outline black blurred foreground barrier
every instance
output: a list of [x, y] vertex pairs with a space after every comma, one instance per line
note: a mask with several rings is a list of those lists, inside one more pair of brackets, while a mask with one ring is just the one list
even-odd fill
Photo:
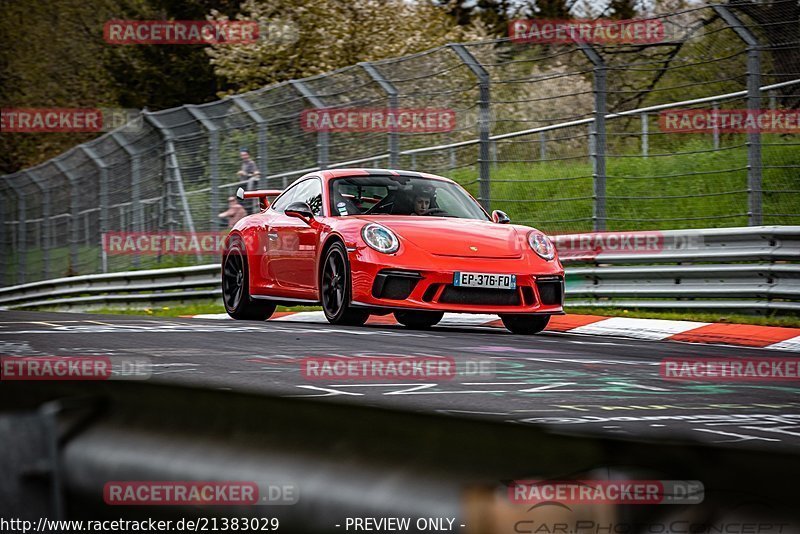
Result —
[[[455, 518], [452, 526], [431, 529], [471, 533], [726, 533], [800, 533], [797, 482], [800, 478], [800, 456], [796, 451], [764, 452], [696, 444], [614, 440], [551, 434], [540, 428], [448, 416], [415, 414], [301, 399], [274, 398], [233, 392], [170, 387], [134, 381], [82, 383], [3, 382], [0, 386], [0, 518], [101, 520], [114, 519], [279, 518], [279, 532], [354, 532], [347, 518], [410, 518], [412, 532], [417, 518]], [[567, 505], [550, 502], [534, 506], [512, 503], [504, 484], [521, 479], [576, 479], [697, 480], [704, 485], [703, 503], [681, 505]], [[104, 486], [110, 481], [253, 481], [260, 487], [292, 487], [297, 491], [293, 504], [266, 506], [111, 506], [104, 503]]]

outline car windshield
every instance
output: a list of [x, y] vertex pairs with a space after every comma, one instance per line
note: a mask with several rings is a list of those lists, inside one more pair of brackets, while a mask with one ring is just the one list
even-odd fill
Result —
[[330, 186], [331, 212], [333, 216], [372, 215], [391, 215], [448, 217], [483, 220], [488, 220], [487, 215], [470, 195], [458, 185], [446, 181], [421, 177], [397, 176], [356, 176], [334, 179]]

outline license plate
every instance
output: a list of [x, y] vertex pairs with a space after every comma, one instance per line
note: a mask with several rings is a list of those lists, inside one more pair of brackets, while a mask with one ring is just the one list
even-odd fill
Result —
[[464, 272], [455, 272], [453, 286], [464, 287], [507, 289], [512, 290], [516, 289], [516, 275], [500, 274], [474, 273]]

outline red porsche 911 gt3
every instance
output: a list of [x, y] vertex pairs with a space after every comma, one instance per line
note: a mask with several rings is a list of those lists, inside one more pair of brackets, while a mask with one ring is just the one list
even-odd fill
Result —
[[[496, 210], [490, 216], [468, 192], [448, 178], [418, 172], [371, 169], [343, 169], [314, 172], [303, 176], [284, 191], [238, 191], [239, 198], [260, 198], [262, 210], [239, 221], [228, 235], [222, 261], [222, 291], [226, 312], [235, 319], [266, 320], [278, 305], [320, 304], [328, 321], [334, 324], [362, 325], [370, 314], [386, 315], [393, 312], [398, 322], [410, 328], [428, 328], [439, 322], [445, 312], [498, 314], [507, 328], [518, 335], [542, 332], [553, 314], [563, 314], [564, 272], [552, 242], [544, 233], [526, 226], [512, 225], [505, 213]], [[268, 206], [267, 197], [280, 195]]]

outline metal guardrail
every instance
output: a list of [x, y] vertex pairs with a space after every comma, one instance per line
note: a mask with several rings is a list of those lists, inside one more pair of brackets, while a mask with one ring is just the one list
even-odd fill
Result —
[[624, 252], [604, 251], [572, 261], [567, 257], [562, 257], [562, 262], [576, 266], [567, 269], [567, 297], [569, 306], [586, 306], [646, 308], [720, 309], [800, 311], [800, 249], [800, 226], [764, 226], [758, 227], [685, 230], [657, 232], [660, 250]]
[[[566, 297], [568, 306], [707, 309], [735, 309], [800, 311], [800, 226], [764, 226], [758, 227], [682, 230], [646, 233], [657, 238], [656, 250], [591, 250], [575, 256], [562, 251], [562, 262], [567, 265]], [[60, 278], [0, 289], [0, 307], [14, 309], [46, 307], [83, 308], [120, 305], [134, 307], [156, 302], [177, 302], [219, 298], [220, 285], [220, 264], [137, 271]], [[605, 233], [560, 236], [556, 239], [573, 237], [579, 242], [581, 236], [636, 236], [642, 233]]]

